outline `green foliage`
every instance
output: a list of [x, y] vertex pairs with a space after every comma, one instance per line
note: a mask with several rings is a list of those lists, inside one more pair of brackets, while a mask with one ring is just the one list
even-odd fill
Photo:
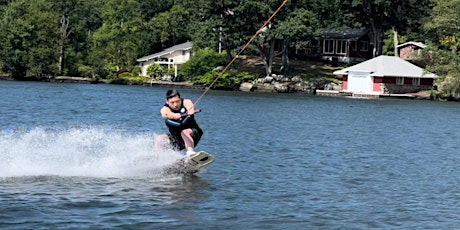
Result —
[[58, 45], [59, 34], [58, 23], [59, 20], [58, 15], [52, 13], [52, 6], [50, 2], [45, 0], [30, 1], [24, 0], [12, 1], [5, 10], [0, 21], [0, 48], [0, 62], [3, 62], [5, 69], [12, 74], [13, 78], [18, 78], [30, 76], [38, 77], [42, 74], [48, 74], [55, 75], [57, 71]]
[[139, 76], [141, 73], [141, 67], [139, 66], [134, 66], [131, 71], [132, 75], [135, 76]]
[[[217, 75], [212, 70], [219, 66], [225, 66], [234, 52], [239, 50], [281, 4], [281, 0], [260, 1], [256, 0], [237, 1], [181, 0], [94, 0], [90, 1], [72, 0], [13, 0], [0, 1], [0, 62], [3, 69], [15, 78], [56, 75], [61, 73], [105, 79], [128, 83], [135, 82], [139, 69], [136, 59], [192, 39], [196, 55], [188, 62], [180, 67], [177, 80], [197, 81], [206, 84]], [[432, 44], [429, 70], [440, 76], [435, 84], [445, 97], [458, 95], [458, 48], [460, 44], [460, 15], [460, 0], [297, 0], [288, 2], [243, 54], [262, 55], [267, 72], [273, 62], [273, 56], [282, 53], [272, 49], [285, 41], [286, 47], [302, 47], [314, 45], [320, 28], [360, 28], [368, 30], [376, 38], [373, 42], [378, 50], [390, 55], [394, 52], [392, 34], [383, 32], [394, 30], [400, 35], [400, 41], [423, 41]], [[216, 87], [231, 88], [236, 85], [241, 77], [232, 72], [223, 74]], [[119, 69], [130, 69], [132, 74], [131, 78], [116, 76]], [[230, 55], [215, 53], [219, 44]], [[174, 76], [174, 69], [168, 69], [166, 74]], [[287, 52], [283, 52], [283, 59], [286, 63]]]
[[216, 78], [218, 79], [212, 87], [214, 89], [231, 90], [238, 89], [241, 83], [245, 82], [249, 82], [255, 80], [256, 76], [252, 74], [245, 72], [240, 72], [232, 71], [226, 72], [222, 74], [216, 71], [212, 71], [207, 73], [203, 76], [195, 80], [194, 83], [206, 86], [210, 86]]
[[117, 72], [119, 69], [119, 67], [113, 63], [108, 63], [103, 67], [105, 68], [98, 70], [100, 71], [99, 74], [101, 74], [102, 78], [109, 79], [116, 79], [117, 77]]
[[296, 9], [282, 22], [281, 22], [279, 27], [275, 32], [279, 35], [276, 37], [286, 37], [295, 38], [304, 37], [302, 38], [308, 37], [312, 38], [317, 36], [319, 31], [320, 26], [320, 22], [316, 17], [314, 13], [306, 9]]
[[155, 39], [162, 44], [167, 44], [174, 45], [181, 41], [186, 41], [189, 37], [186, 25], [190, 20], [189, 11], [184, 7], [180, 5], [175, 5], [168, 11], [159, 13], [159, 14], [152, 18], [148, 24], [151, 30], [153, 35], [155, 35]]
[[109, 0], [104, 2], [102, 9], [102, 18], [104, 23], [102, 25], [92, 36], [92, 50], [91, 55], [94, 62], [98, 63], [98, 67], [102, 68], [107, 65], [114, 65], [120, 68], [129, 68], [137, 64], [135, 61], [141, 50], [144, 43], [141, 39], [145, 31], [142, 19], [140, 6], [138, 1], [134, 0]]
[[133, 74], [129, 72], [127, 72], [120, 74], [118, 77], [110, 81], [111, 84], [117, 84], [136, 85], [142, 85], [150, 80], [148, 79], [150, 78], [143, 76], [133, 75]]
[[94, 77], [94, 73], [93, 69], [89, 66], [84, 65], [80, 65], [78, 68], [78, 72], [80, 73], [80, 76], [85, 77], [92, 77], [90, 78]]
[[431, 40], [445, 47], [455, 53], [460, 45], [460, 33], [459, 29], [460, 25], [460, 16], [458, 12], [460, 12], [460, 0], [433, 0], [434, 6], [431, 12], [430, 18], [424, 26], [427, 32], [431, 34], [435, 38]]
[[[394, 34], [392, 30], [387, 30], [389, 31], [385, 32], [384, 39], [384, 43], [383, 47], [382, 52], [384, 55], [394, 56], [395, 55], [394, 46], [395, 46], [394, 39]], [[399, 44], [405, 43], [407, 41], [407, 37], [398, 35], [398, 38]]]
[[207, 48], [202, 50], [197, 51], [193, 57], [188, 61], [182, 65], [181, 65], [179, 69], [178, 74], [181, 78], [186, 80], [193, 81], [197, 79], [198, 77], [203, 75], [211, 71], [217, 67], [226, 65], [226, 54], [224, 53], [219, 54], [215, 51], [211, 49]]
[[460, 45], [460, 33], [458, 29], [460, 26], [460, 17], [458, 13], [460, 9], [460, 0], [433, 0], [434, 5], [430, 13], [430, 17], [427, 21], [424, 27], [432, 43], [429, 49], [425, 49], [424, 53], [429, 63], [427, 70], [437, 74], [440, 77], [436, 79], [435, 84], [439, 92], [439, 96], [445, 98], [452, 98], [460, 101], [460, 56], [458, 52], [458, 48]]
[[152, 63], [147, 69], [147, 75], [152, 78], [157, 79], [162, 77], [165, 73], [165, 71], [163, 67], [156, 63]]
[[427, 58], [429, 62], [427, 69], [429, 71], [435, 73], [439, 76], [435, 81], [435, 85], [440, 93], [441, 97], [447, 98], [451, 97], [453, 98], [460, 99], [460, 56], [451, 52], [447, 50], [440, 50], [436, 48], [431, 47], [424, 50], [424, 54]]
[[174, 76], [175, 74], [175, 69], [173, 68], [168, 68], [165, 73], [166, 75], [170, 76]]

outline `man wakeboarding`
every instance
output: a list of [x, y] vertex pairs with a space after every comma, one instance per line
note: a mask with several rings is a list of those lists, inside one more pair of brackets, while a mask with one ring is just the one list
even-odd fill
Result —
[[203, 135], [203, 131], [198, 125], [193, 115], [200, 110], [195, 110], [193, 102], [189, 99], [185, 99], [181, 98], [180, 94], [177, 90], [173, 89], [166, 92], [166, 102], [160, 111], [162, 117], [165, 121], [165, 123], [169, 130], [169, 134], [158, 135], [156, 143], [168, 144], [177, 151], [186, 150], [186, 156], [189, 157], [195, 154], [195, 148]]

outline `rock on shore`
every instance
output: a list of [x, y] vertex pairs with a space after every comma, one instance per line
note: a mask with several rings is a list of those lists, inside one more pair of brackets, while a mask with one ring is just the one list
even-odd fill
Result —
[[317, 89], [341, 90], [341, 86], [323, 79], [316, 79], [304, 80], [297, 76], [290, 78], [283, 75], [274, 75], [256, 79], [254, 82], [246, 82], [241, 84], [239, 90], [244, 91], [276, 92], [279, 93], [295, 93], [299, 92], [311, 94], [314, 94]]

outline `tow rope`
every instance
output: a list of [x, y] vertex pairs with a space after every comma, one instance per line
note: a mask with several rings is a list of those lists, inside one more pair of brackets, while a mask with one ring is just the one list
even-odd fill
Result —
[[244, 46], [235, 56], [219, 74], [205, 90], [195, 102], [194, 105], [197, 105], [200, 101], [208, 92], [217, 81], [228, 69], [235, 61], [239, 56], [253, 41], [264, 29], [270, 22], [275, 16], [284, 6], [288, 1], [289, 0], [284, 0], [282, 4], [279, 7], [265, 22], [260, 28], [250, 39]]

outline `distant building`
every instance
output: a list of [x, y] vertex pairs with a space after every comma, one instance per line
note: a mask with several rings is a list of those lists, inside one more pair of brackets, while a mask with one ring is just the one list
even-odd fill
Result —
[[401, 44], [397, 46], [398, 54], [399, 57], [405, 60], [412, 60], [422, 53], [421, 52], [425, 47], [426, 49], [426, 45], [420, 42], [414, 42], [410, 41], [412, 42], [408, 42]]
[[325, 60], [336, 62], [349, 64], [358, 63], [370, 59], [372, 56], [372, 50], [373, 48], [370, 44], [370, 38], [367, 32], [363, 30], [359, 29], [348, 29], [344, 30], [323, 30], [321, 34], [320, 41], [320, 59]]
[[192, 50], [192, 42], [184, 42], [186, 43], [179, 44], [166, 49], [160, 52], [146, 56], [137, 59], [141, 68], [141, 76], [147, 76], [147, 71], [148, 67], [154, 63], [156, 63], [167, 68], [167, 69], [174, 68], [174, 77], [177, 77], [177, 72], [178, 66], [184, 63], [190, 59], [193, 55]]
[[434, 74], [425, 72], [423, 69], [413, 64], [398, 57], [381, 55], [381, 56], [366, 61], [344, 69], [333, 72], [336, 75], [342, 75], [343, 79], [342, 89], [344, 92], [381, 95], [384, 94], [399, 94], [419, 92], [418, 91], [432, 89], [434, 80], [437, 76]]

